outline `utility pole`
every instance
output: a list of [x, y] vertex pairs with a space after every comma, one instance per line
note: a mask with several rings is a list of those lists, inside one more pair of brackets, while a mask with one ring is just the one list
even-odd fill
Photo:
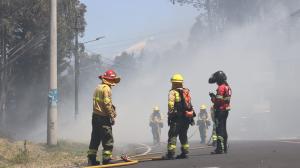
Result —
[[[75, 106], [75, 112], [74, 116], [75, 120], [76, 120], [79, 113], [79, 103], [78, 99], [79, 91], [79, 84], [80, 68], [80, 64], [79, 49], [78, 45], [79, 45], [78, 39], [79, 29], [83, 29], [79, 27], [78, 26], [78, 18], [77, 11], [76, 10], [75, 26], [75, 54], [74, 52], [75, 60], [75, 66], [74, 64], [75, 72]], [[97, 41], [105, 37], [106, 36], [99, 36], [101, 37], [97, 37], [96, 39], [80, 43], [83, 44], [92, 42]], [[77, 10], [76, 8], [74, 9]]]
[[51, 7], [50, 12], [51, 10], [50, 19], [50, 86], [48, 96], [48, 111], [47, 130], [47, 144], [50, 145], [57, 145], [57, 104], [58, 100], [57, 81], [57, 0], [51, 0]]

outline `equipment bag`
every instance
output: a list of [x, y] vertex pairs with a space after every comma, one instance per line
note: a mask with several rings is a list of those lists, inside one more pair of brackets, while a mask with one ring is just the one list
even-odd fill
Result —
[[192, 118], [196, 116], [195, 111], [194, 113], [193, 107], [191, 102], [191, 98], [189, 89], [185, 88], [180, 88], [176, 90], [179, 92], [181, 100], [180, 107], [181, 107], [181, 111], [185, 112], [184, 113], [184, 117], [185, 116], [188, 118]]

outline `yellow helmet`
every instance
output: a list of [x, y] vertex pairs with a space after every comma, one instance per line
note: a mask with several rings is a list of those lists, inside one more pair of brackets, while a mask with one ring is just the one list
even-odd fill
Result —
[[160, 111], [158, 106], [155, 106], [153, 109], [153, 111]]
[[200, 110], [205, 110], [207, 108], [205, 104], [203, 104], [200, 106]]
[[180, 74], [174, 74], [171, 79], [171, 82], [174, 83], [183, 83], [183, 79], [184, 80], [182, 75]]

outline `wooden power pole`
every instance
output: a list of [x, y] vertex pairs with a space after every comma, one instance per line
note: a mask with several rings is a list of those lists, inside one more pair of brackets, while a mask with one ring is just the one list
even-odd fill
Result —
[[50, 9], [51, 13], [50, 17], [50, 84], [48, 96], [48, 105], [47, 136], [47, 144], [50, 145], [57, 145], [57, 104], [58, 100], [57, 81], [57, 0], [51, 0], [51, 5]]

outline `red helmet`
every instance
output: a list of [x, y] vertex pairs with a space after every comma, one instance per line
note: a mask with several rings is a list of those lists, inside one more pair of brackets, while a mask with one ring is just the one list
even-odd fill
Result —
[[99, 76], [99, 79], [105, 79], [110, 80], [115, 82], [113, 83], [119, 83], [120, 81], [120, 77], [118, 77], [116, 73], [114, 72], [116, 71], [111, 70], [107, 70], [104, 74]]

